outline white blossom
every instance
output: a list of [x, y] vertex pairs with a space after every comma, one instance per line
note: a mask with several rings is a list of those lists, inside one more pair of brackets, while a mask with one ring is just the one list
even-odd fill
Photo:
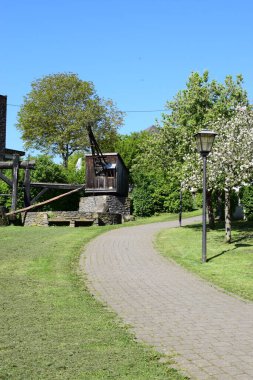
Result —
[[[209, 155], [207, 161], [207, 187], [210, 189], [230, 189], [251, 182], [253, 175], [253, 112], [245, 109], [239, 109], [233, 119], [228, 121], [223, 119], [217, 121], [212, 128], [217, 134], [212, 151]], [[190, 154], [185, 157], [184, 170], [184, 187], [188, 188], [193, 187], [202, 188], [202, 161], [201, 156], [195, 153], [195, 141], [193, 141]]]

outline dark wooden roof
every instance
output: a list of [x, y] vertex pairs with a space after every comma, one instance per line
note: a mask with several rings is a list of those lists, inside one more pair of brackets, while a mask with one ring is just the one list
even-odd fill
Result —
[[25, 154], [25, 152], [23, 151], [15, 150], [6, 148], [5, 147], [3, 151], [0, 151], [0, 154], [3, 155], [12, 155], [16, 154], [20, 156], [24, 156]]

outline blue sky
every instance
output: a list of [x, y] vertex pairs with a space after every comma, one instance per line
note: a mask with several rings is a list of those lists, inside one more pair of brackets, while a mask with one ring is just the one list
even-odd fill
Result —
[[[223, 82], [226, 75], [234, 75], [242, 73], [251, 103], [253, 99], [253, 2], [249, 0], [208, 0], [58, 0], [0, 0], [1, 8], [1, 47], [0, 94], [8, 96], [7, 134], [7, 148], [24, 149], [19, 134], [15, 127], [19, 105], [23, 103], [23, 98], [30, 90], [31, 82], [45, 75], [62, 72], [74, 72], [82, 79], [93, 82], [99, 96], [112, 99], [121, 111], [151, 111], [164, 109], [166, 101], [172, 99], [179, 90], [183, 89], [191, 72], [209, 70], [210, 78]], [[152, 125], [161, 115], [160, 111], [154, 112], [127, 112], [124, 126], [120, 131], [123, 135], [142, 130]]]

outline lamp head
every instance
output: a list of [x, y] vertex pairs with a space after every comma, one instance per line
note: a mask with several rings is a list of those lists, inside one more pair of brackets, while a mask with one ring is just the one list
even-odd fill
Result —
[[206, 157], [211, 151], [212, 147], [215, 137], [217, 134], [214, 132], [207, 129], [203, 130], [202, 130], [196, 134], [194, 136], [196, 140], [197, 150], [201, 155]]

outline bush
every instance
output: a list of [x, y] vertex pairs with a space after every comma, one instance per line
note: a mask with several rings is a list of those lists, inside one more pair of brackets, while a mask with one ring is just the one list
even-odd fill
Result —
[[143, 217], [147, 217], [153, 215], [155, 211], [153, 202], [152, 195], [149, 190], [150, 189], [139, 188], [135, 188], [133, 191], [132, 198], [133, 196], [133, 201], [134, 215]]
[[253, 186], [245, 186], [247, 187], [243, 187], [240, 191], [241, 204], [243, 205], [244, 211], [245, 216], [247, 220], [252, 221], [253, 219]]
[[[171, 189], [164, 203], [164, 208], [166, 212], [174, 213], [178, 213], [180, 210], [180, 189], [176, 188], [175, 190]], [[182, 191], [182, 211], [189, 211], [193, 210], [194, 206], [193, 201], [193, 197], [191, 193], [187, 190]]]
[[[133, 200], [134, 214], [138, 216], [150, 216], [156, 213], [166, 212], [173, 213], [178, 213], [180, 210], [180, 189], [178, 186], [174, 186], [173, 184], [161, 186], [157, 185], [154, 190], [154, 185], [148, 185], [148, 183], [146, 187], [136, 187], [133, 192]], [[190, 211], [194, 209], [194, 202], [192, 194], [187, 190], [182, 191], [182, 211]]]
[[[215, 190], [212, 194], [212, 201], [213, 207], [215, 211], [215, 216], [219, 218], [220, 220], [224, 220], [225, 216], [225, 195], [224, 191], [219, 190]], [[235, 190], [232, 190], [230, 194], [230, 199], [231, 217], [232, 217], [235, 211], [239, 201], [238, 196], [238, 195]]]

